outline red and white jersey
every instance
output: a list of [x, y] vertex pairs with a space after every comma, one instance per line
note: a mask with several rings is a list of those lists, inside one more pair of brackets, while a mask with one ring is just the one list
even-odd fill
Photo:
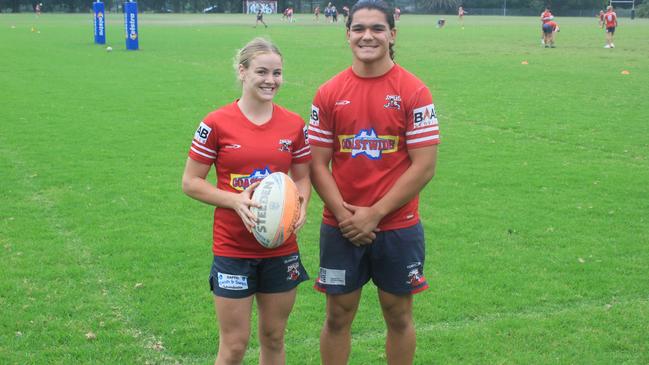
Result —
[[[394, 65], [389, 72], [377, 78], [361, 78], [354, 74], [351, 67], [337, 75], [319, 88], [313, 102], [309, 126], [309, 143], [315, 146], [333, 149], [331, 169], [333, 177], [345, 202], [359, 206], [371, 206], [386, 194], [411, 164], [407, 150], [439, 144], [439, 128], [431, 93], [419, 79], [398, 65]], [[418, 196], [405, 205], [386, 216], [378, 226], [382, 231], [408, 227], [418, 222]], [[325, 206], [323, 217], [324, 224], [338, 226], [334, 216]]]
[[550, 11], [544, 11], [541, 15], [541, 19], [543, 23], [546, 23], [554, 18], [554, 17]]
[[[292, 164], [308, 163], [311, 158], [310, 148], [306, 139], [306, 126], [300, 116], [273, 103], [272, 119], [262, 125], [257, 125], [248, 120], [234, 102], [207, 115], [196, 131], [189, 152], [189, 157], [197, 162], [216, 165], [217, 188], [226, 191], [239, 193], [255, 182], [274, 172], [288, 173]], [[247, 231], [240, 217], [232, 209], [216, 207], [214, 214], [213, 239], [213, 251], [215, 255], [245, 258], [261, 258], [288, 255], [298, 250], [295, 233], [280, 247], [270, 250], [263, 247], [256, 241], [252, 233]]]
[[606, 23], [606, 28], [616, 27], [617, 25], [617, 17], [615, 12], [611, 11], [610, 11], [606, 13], [605, 12], [604, 19]]

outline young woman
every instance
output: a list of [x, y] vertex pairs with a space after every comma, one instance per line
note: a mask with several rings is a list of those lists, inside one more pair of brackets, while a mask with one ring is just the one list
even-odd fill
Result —
[[378, 287], [378, 298], [387, 329], [386, 342], [386, 360], [388, 364], [408, 365], [413, 363], [416, 345], [413, 311], [413, 295], [429, 288], [424, 275], [425, 249], [424, 234], [418, 211], [418, 194], [434, 176], [439, 136], [439, 129], [431, 93], [423, 82], [393, 61], [397, 31], [391, 8], [382, 0], [361, 0], [352, 7], [347, 23], [347, 38], [353, 58], [352, 65], [322, 85], [318, 90], [313, 102], [309, 130], [309, 136], [313, 157], [311, 177], [314, 186], [325, 204], [320, 233], [320, 269], [315, 288], [326, 294], [326, 317], [320, 340], [322, 365], [348, 363], [351, 346], [351, 327], [360, 302], [363, 287], [370, 279]]
[[[305, 124], [299, 116], [273, 103], [273, 99], [282, 83], [282, 57], [276, 46], [263, 38], [256, 38], [239, 51], [236, 57], [236, 72], [242, 87], [241, 98], [207, 115], [199, 125], [192, 142], [182, 181], [183, 191], [192, 198], [215, 206], [212, 249], [214, 256], [209, 282], [214, 295], [216, 313], [219, 326], [219, 349], [215, 364], [242, 364], [251, 329], [250, 324], [253, 300], [257, 302], [260, 350], [260, 364], [285, 364], [284, 335], [288, 317], [295, 301], [297, 284], [309, 278], [300, 259], [295, 233], [282, 245], [274, 249], [267, 249], [258, 244], [251, 232], [256, 219], [250, 208], [259, 204], [250, 199], [253, 191], [263, 177], [278, 171], [290, 173], [298, 188], [302, 202], [296, 230], [304, 224], [311, 186], [309, 175], [310, 149], [305, 137]], [[216, 187], [205, 179], [214, 164], [217, 177]]]

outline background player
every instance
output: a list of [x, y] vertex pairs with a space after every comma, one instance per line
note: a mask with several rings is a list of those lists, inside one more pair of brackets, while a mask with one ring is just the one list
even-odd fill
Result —
[[256, 28], [260, 21], [267, 29], [268, 25], [264, 22], [263, 17], [263, 12], [261, 8], [259, 8], [256, 15], [256, 22], [254, 27]]
[[351, 326], [360, 301], [362, 288], [371, 278], [377, 286], [379, 300], [387, 328], [386, 355], [388, 364], [412, 364], [417, 340], [412, 316], [413, 294], [429, 288], [424, 276], [425, 246], [423, 230], [418, 215], [418, 193], [434, 175], [438, 140], [438, 127], [431, 94], [420, 80], [393, 61], [393, 48], [397, 31], [391, 9], [383, 0], [361, 0], [353, 6], [347, 24], [347, 37], [353, 56], [352, 65], [321, 86], [314, 99], [309, 128], [309, 137], [313, 153], [312, 182], [325, 204], [320, 234], [320, 272], [315, 288], [326, 293], [326, 318], [321, 334], [320, 345], [322, 364], [347, 364], [351, 346]]
[[[294, 234], [280, 247], [268, 250], [257, 243], [251, 231], [256, 219], [249, 207], [257, 204], [251, 200], [251, 193], [261, 179], [273, 172], [289, 172], [298, 187], [302, 202], [296, 230], [304, 224], [311, 187], [309, 177], [310, 150], [305, 138], [305, 124], [299, 116], [273, 103], [273, 99], [282, 83], [282, 59], [279, 50], [267, 40], [256, 38], [237, 53], [237, 74], [243, 88], [240, 99], [209, 114], [200, 124], [193, 139], [182, 180], [183, 191], [192, 198], [215, 206], [212, 249], [214, 258], [209, 282], [213, 292], [219, 329], [219, 347], [216, 364], [242, 363], [248, 342], [253, 298], [257, 303], [259, 322], [260, 363], [285, 364], [284, 337], [287, 320], [294, 304], [297, 285], [308, 278], [300, 259], [296, 238]], [[216, 167], [217, 186], [205, 181], [212, 164]]]
[[606, 30], [606, 44], [603, 48], [615, 48], [613, 41], [615, 31], [618, 24], [617, 19], [616, 13], [613, 11], [613, 7], [609, 5], [607, 8], [607, 12], [605, 13], [604, 18]]

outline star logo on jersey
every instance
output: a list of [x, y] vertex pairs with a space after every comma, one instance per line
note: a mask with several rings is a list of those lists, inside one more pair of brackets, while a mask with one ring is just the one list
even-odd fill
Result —
[[261, 181], [265, 177], [272, 173], [268, 167], [261, 169], [256, 169], [250, 174], [230, 174], [230, 185], [235, 189], [241, 191], [245, 190], [248, 187], [256, 182]]
[[280, 139], [279, 142], [280, 148], [279, 146], [279, 151], [284, 152], [290, 152], [291, 150], [292, 141], [288, 139]]
[[386, 95], [386, 103], [383, 108], [389, 109], [393, 109], [400, 110], [401, 108], [401, 97], [398, 95]]
[[356, 157], [360, 155], [364, 155], [371, 159], [380, 159], [383, 153], [392, 153], [397, 151], [399, 136], [378, 136], [376, 132], [372, 127], [368, 130], [363, 129], [355, 135], [343, 135], [339, 136], [339, 140], [341, 148], [341, 152], [351, 153], [352, 157]]

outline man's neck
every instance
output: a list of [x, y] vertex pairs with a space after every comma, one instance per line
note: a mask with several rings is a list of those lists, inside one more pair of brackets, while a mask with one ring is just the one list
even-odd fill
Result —
[[381, 60], [375, 62], [369, 63], [362, 62], [355, 59], [352, 64], [352, 69], [355, 75], [363, 78], [367, 78], [378, 77], [383, 75], [390, 71], [390, 70], [395, 64], [393, 60], [389, 58]]

